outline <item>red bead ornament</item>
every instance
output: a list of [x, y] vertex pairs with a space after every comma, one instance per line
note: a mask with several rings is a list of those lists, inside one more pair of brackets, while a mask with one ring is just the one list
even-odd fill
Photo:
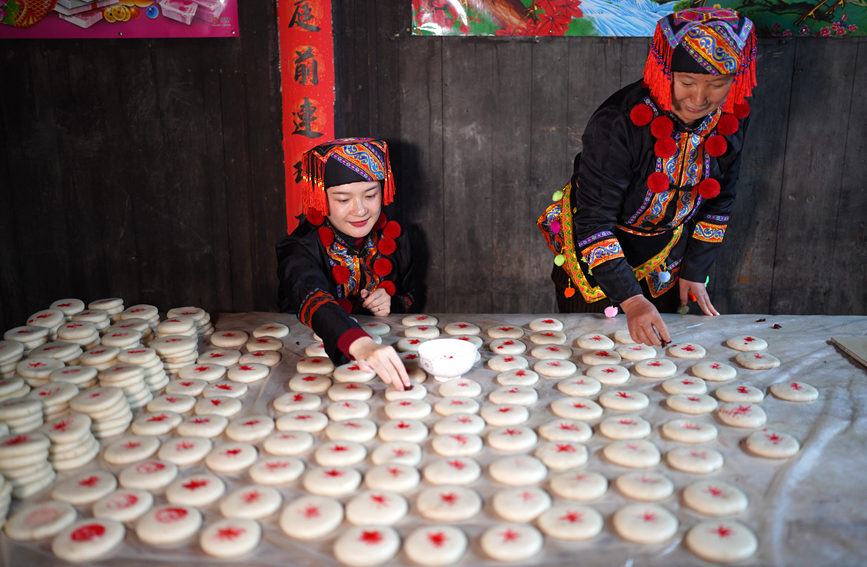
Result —
[[393, 281], [385, 280], [380, 283], [378, 287], [385, 290], [390, 296], [394, 296], [396, 292], [396, 287]]
[[389, 274], [392, 270], [392, 262], [385, 258], [380, 258], [375, 261], [373, 267], [374, 267], [374, 271], [378, 276], [383, 277]]
[[674, 156], [677, 152], [677, 145], [673, 138], [669, 137], [663, 138], [656, 141], [654, 145], [654, 151], [657, 157], [665, 159]]
[[374, 226], [375, 231], [376, 230], [381, 230], [387, 224], [388, 220], [385, 214], [381, 213], [376, 222]]
[[719, 182], [712, 178], [708, 178], [699, 183], [698, 188], [699, 194], [705, 199], [711, 199], [719, 195], [721, 190]]
[[394, 239], [400, 236], [402, 230], [400, 224], [396, 221], [391, 220], [385, 226], [383, 230], [383, 234], [388, 237]]
[[665, 116], [661, 116], [654, 118], [651, 124], [651, 133], [657, 139], [669, 137], [673, 131], [673, 123], [671, 119]]
[[380, 239], [377, 245], [377, 248], [379, 252], [385, 255], [389, 255], [395, 252], [396, 248], [395, 240], [386, 236]]
[[705, 151], [710, 155], [714, 157], [718, 157], [725, 153], [728, 144], [723, 136], [717, 135], [712, 135], [705, 143]]
[[642, 127], [647, 125], [653, 118], [653, 110], [646, 104], [642, 103], [633, 107], [630, 112], [630, 120], [637, 126]]
[[735, 104], [734, 107], [733, 112], [736, 117], [741, 120], [747, 117], [750, 113], [750, 107], [748, 103], [744, 102], [745, 103]]
[[350, 280], [351, 274], [349, 270], [346, 266], [342, 265], [337, 265], [332, 270], [332, 276], [335, 282], [339, 285], [345, 284]]
[[329, 247], [333, 243], [334, 239], [334, 235], [333, 231], [329, 228], [324, 226], [317, 229], [318, 234], [320, 240], [325, 247]]
[[739, 129], [739, 123], [736, 117], [732, 114], [724, 114], [720, 119], [717, 126], [717, 131], [720, 135], [727, 136], [734, 134]]
[[315, 209], [310, 209], [304, 214], [309, 222], [314, 225], [317, 226], [321, 225], [324, 221], [325, 217], [319, 210]]
[[649, 175], [647, 181], [648, 188], [655, 193], [660, 193], [667, 190], [670, 182], [668, 177], [665, 173], [659, 172], [654, 172]]
[[338, 304], [342, 308], [343, 308], [345, 312], [350, 313], [352, 312], [352, 305], [351, 301], [346, 298], [340, 298], [336, 300]]

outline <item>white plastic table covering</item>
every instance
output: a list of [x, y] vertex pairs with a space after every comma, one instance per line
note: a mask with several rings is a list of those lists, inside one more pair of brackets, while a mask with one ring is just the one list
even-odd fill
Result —
[[[796, 379], [814, 385], [820, 392], [818, 401], [800, 404], [779, 400], [768, 393], [761, 406], [768, 415], [768, 426], [793, 434], [802, 444], [798, 456], [780, 461], [749, 456], [739, 445], [751, 431], [720, 425], [711, 415], [700, 418], [718, 426], [719, 439], [710, 445], [725, 455], [725, 467], [712, 476], [738, 485], [749, 497], [749, 509], [735, 517], [757, 533], [759, 552], [739, 565], [867, 565], [867, 491], [864, 480], [867, 469], [867, 372], [828, 343], [830, 336], [867, 335], [867, 316], [822, 316], [725, 315], [718, 317], [663, 315], [675, 342], [695, 342], [708, 348], [706, 359], [730, 361], [736, 353], [722, 344], [730, 336], [750, 334], [767, 339], [769, 352], [783, 361], [778, 369], [755, 372], [738, 367], [737, 379], [765, 390], [772, 383]], [[706, 564], [684, 548], [682, 538], [688, 528], [704, 518], [681, 505], [678, 490], [703, 476], [677, 472], [662, 463], [655, 468], [673, 479], [677, 492], [660, 504], [675, 513], [681, 523], [676, 537], [663, 545], [642, 545], [625, 542], [610, 529], [610, 515], [628, 501], [611, 486], [603, 498], [588, 504], [602, 513], [607, 522], [601, 534], [586, 542], [565, 542], [546, 537], [544, 551], [522, 565], [661, 566]], [[289, 325], [292, 333], [284, 339], [283, 360], [265, 381], [254, 384], [244, 400], [244, 413], [275, 413], [269, 402], [285, 391], [285, 383], [295, 372], [295, 362], [304, 356], [304, 348], [313, 342], [311, 331], [288, 314], [255, 312], [218, 315], [216, 327], [220, 330], [240, 328], [249, 331], [266, 322], [279, 321]], [[339, 565], [330, 550], [334, 539], [305, 543], [286, 537], [273, 517], [263, 522], [263, 540], [255, 553], [235, 561], [220, 561], [220, 565], [269, 566], [314, 566]], [[477, 324], [487, 345], [486, 328], [504, 324], [526, 326], [534, 318], [549, 316], [562, 320], [569, 344], [586, 332], [612, 333], [627, 326], [623, 314], [611, 320], [599, 315], [535, 314], [437, 314], [440, 330], [449, 322], [465, 321]], [[160, 549], [141, 544], [129, 529], [124, 545], [103, 562], [112, 565], [210, 565], [215, 561], [202, 553], [196, 540], [176, 548]], [[680, 415], [665, 409], [658, 381], [632, 377], [625, 387], [647, 393], [652, 404], [639, 414], [654, 426], [650, 439], [663, 452], [678, 445], [659, 436], [658, 425]], [[47, 542], [21, 544], [4, 537], [0, 538], [2, 565], [40, 566], [57, 564]], [[499, 520], [489, 506], [474, 521], [459, 524], [470, 539], [470, 548], [458, 565], [502, 565], [485, 557], [477, 542], [484, 529]], [[554, 388], [555, 380], [539, 378], [539, 400], [531, 409], [529, 425], [535, 427], [553, 418], [547, 405], [562, 394]], [[584, 469], [603, 473], [610, 481], [628, 470], [605, 462], [599, 453], [607, 441], [595, 433], [587, 445], [592, 455]], [[466, 376], [483, 384], [482, 401], [495, 386], [495, 373], [484, 364], [493, 355], [482, 346], [482, 358]], [[403, 538], [416, 526], [429, 524], [414, 511], [414, 493], [409, 493], [410, 514], [395, 526]], [[372, 415], [377, 422], [384, 421], [384, 384], [373, 380]], [[403, 337], [402, 315], [392, 315], [384, 320], [392, 327], [384, 342], [393, 344]], [[500, 486], [484, 474], [473, 486], [487, 500]], [[285, 503], [303, 494], [297, 482], [280, 488]], [[227, 491], [250, 481], [246, 475], [227, 476]], [[487, 448], [477, 458], [483, 468], [498, 454]], [[214, 505], [203, 510], [206, 522], [219, 519], [219, 513]], [[437, 383], [427, 380], [428, 400], [437, 400]], [[684, 373], [695, 361], [671, 358]], [[411, 564], [402, 552], [389, 565]], [[426, 444], [423, 464], [435, 456]], [[580, 371], [587, 367], [579, 362], [581, 349], [573, 348]], [[181, 474], [192, 474], [203, 466], [185, 467]], [[100, 460], [89, 466], [115, 470]], [[425, 422], [430, 427], [438, 417], [433, 413]], [[79, 509], [80, 516], [89, 516], [89, 506]], [[374, 317], [358, 317], [364, 323]]]

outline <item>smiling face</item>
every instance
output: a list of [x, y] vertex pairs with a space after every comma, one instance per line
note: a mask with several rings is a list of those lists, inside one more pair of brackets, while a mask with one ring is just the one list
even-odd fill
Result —
[[672, 80], [672, 112], [687, 125], [693, 124], [713, 112], [722, 105], [732, 86], [735, 78], [731, 75], [716, 75], [674, 72]]
[[364, 181], [329, 187], [326, 191], [328, 200], [329, 213], [327, 218], [338, 231], [355, 238], [362, 238], [370, 232], [380, 216], [382, 204], [382, 195], [381, 182], [377, 181], [370, 182]]

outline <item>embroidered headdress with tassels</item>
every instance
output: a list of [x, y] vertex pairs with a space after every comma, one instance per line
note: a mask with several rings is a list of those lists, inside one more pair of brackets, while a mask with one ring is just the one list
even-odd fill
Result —
[[671, 98], [672, 58], [681, 47], [699, 65], [698, 70], [714, 75], [730, 74], [736, 77], [723, 107], [723, 111], [740, 115], [749, 111], [738, 107], [746, 106], [746, 97], [750, 96], [756, 84], [755, 65], [756, 43], [753, 23], [733, 10], [717, 8], [694, 8], [673, 13], [661, 19], [657, 24], [644, 71], [644, 81], [650, 89], [652, 96], [664, 110], [670, 111], [672, 107]]
[[381, 181], [383, 188], [383, 204], [387, 205], [394, 201], [395, 185], [388, 154], [388, 147], [385, 141], [371, 138], [342, 138], [318, 145], [305, 153], [302, 158], [302, 174], [304, 182], [304, 193], [302, 202], [305, 216], [320, 216], [328, 214], [328, 204], [325, 188], [355, 182], [374, 181]]

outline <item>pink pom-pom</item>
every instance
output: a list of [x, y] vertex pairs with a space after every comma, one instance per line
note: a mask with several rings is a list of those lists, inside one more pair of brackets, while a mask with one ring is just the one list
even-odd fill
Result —
[[611, 318], [615, 317], [618, 313], [618, 308], [615, 306], [609, 306], [604, 309], [604, 313], [606, 317]]
[[553, 220], [550, 224], [551, 231], [555, 234], [559, 233], [561, 229], [561, 225], [558, 220]]

